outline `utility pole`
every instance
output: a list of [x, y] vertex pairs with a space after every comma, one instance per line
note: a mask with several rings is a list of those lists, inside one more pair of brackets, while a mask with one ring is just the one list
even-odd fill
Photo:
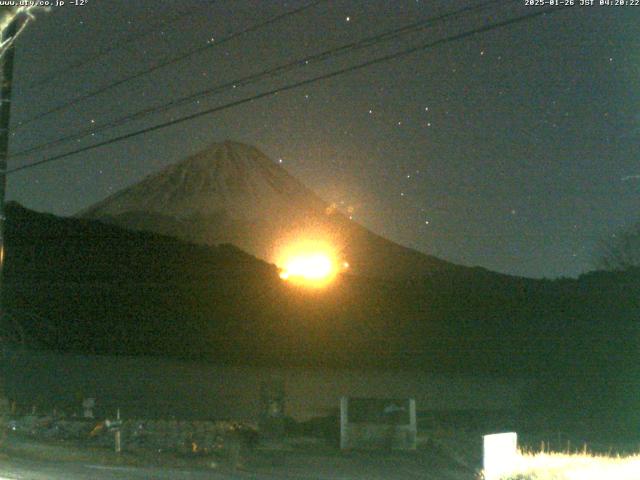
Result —
[[[0, 335], [8, 332], [7, 313], [4, 307], [4, 286], [3, 275], [5, 255], [5, 210], [4, 205], [5, 201], [6, 179], [7, 161], [9, 142], [9, 135], [14, 56], [15, 52], [15, 43], [11, 40], [17, 33], [19, 20], [14, 19], [2, 33], [2, 41], [11, 41], [10, 45], [0, 60], [2, 64], [0, 84]], [[4, 410], [3, 406], [8, 408], [8, 401], [6, 397], [4, 345], [0, 345], [0, 353], [2, 364], [0, 370], [0, 409]]]

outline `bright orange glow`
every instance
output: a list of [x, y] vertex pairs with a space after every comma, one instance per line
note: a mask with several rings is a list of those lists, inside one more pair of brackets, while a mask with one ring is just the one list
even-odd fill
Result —
[[340, 260], [337, 252], [325, 241], [303, 239], [292, 242], [282, 247], [277, 256], [276, 263], [281, 269], [280, 278], [295, 284], [311, 287], [324, 287], [333, 281], [341, 269], [346, 269], [348, 264]]
[[326, 255], [322, 253], [310, 253], [312, 254], [296, 256], [288, 259], [281, 272], [280, 277], [284, 279], [289, 279], [293, 277], [299, 277], [305, 281], [316, 282], [320, 282], [324, 281], [331, 276], [334, 270], [334, 266], [330, 258]]

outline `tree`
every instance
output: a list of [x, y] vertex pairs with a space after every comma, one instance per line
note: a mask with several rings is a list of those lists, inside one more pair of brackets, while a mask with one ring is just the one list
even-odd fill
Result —
[[600, 242], [596, 260], [596, 268], [612, 271], [626, 271], [634, 269], [640, 269], [640, 220], [631, 226], [623, 229], [613, 234], [607, 240]]

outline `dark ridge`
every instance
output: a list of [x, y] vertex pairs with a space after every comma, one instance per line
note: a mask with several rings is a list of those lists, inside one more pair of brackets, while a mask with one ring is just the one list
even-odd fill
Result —
[[343, 275], [327, 289], [312, 291], [296, 288], [279, 279], [277, 269], [231, 245], [207, 246], [191, 244], [168, 236], [130, 231], [95, 221], [62, 218], [30, 211], [14, 203], [7, 205], [7, 257], [4, 288], [5, 318], [3, 337], [31, 348], [78, 353], [155, 356], [201, 360], [224, 365], [405, 368], [459, 375], [519, 376], [531, 379], [529, 403], [537, 409], [571, 411], [580, 418], [612, 411], [625, 415], [640, 411], [634, 380], [638, 378], [640, 327], [640, 272], [593, 272], [575, 280], [535, 280], [498, 275], [483, 269], [453, 269], [427, 276], [398, 280]]
[[432, 370], [448, 370], [533, 372], [572, 357], [598, 363], [606, 351], [619, 356], [619, 347], [627, 341], [628, 335], [605, 339], [612, 329], [622, 332], [635, 328], [640, 305], [638, 272], [613, 273], [596, 272], [574, 280], [533, 280], [496, 274], [483, 269], [461, 268], [424, 277], [393, 280], [343, 274], [335, 284], [321, 291], [305, 291], [280, 281], [276, 267], [260, 260], [231, 245], [207, 246], [193, 244], [158, 234], [131, 231], [103, 223], [81, 219], [66, 219], [30, 211], [15, 204], [7, 205], [7, 229], [6, 302], [22, 319], [28, 341], [46, 348], [101, 353], [154, 354], [245, 363], [345, 364], [419, 366]]

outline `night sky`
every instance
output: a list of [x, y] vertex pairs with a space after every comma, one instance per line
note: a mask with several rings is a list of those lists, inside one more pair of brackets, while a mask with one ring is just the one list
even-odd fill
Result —
[[[395, 241], [453, 262], [531, 277], [576, 276], [592, 268], [596, 242], [640, 219], [640, 7], [575, 7], [431, 48], [391, 61], [271, 96], [8, 176], [8, 198], [40, 211], [69, 215], [218, 140], [233, 139], [257, 146], [326, 200], [353, 211], [354, 220]], [[217, 41], [266, 19], [312, 3], [292, 1], [89, 0], [86, 6], [65, 6], [38, 13], [17, 44], [14, 83], [12, 153], [23, 150], [210, 87], [474, 3], [466, 1], [327, 1], [215, 47]], [[241, 86], [60, 146], [9, 160], [9, 169], [152, 125], [440, 38], [536, 11], [522, 1], [497, 3], [491, 8], [435, 24], [432, 28], [320, 62], [309, 62], [284, 75]], [[18, 124], [60, 104], [214, 40], [209, 49], [23, 126]], [[116, 41], [123, 45], [77, 69], [66, 68], [108, 49]]]

